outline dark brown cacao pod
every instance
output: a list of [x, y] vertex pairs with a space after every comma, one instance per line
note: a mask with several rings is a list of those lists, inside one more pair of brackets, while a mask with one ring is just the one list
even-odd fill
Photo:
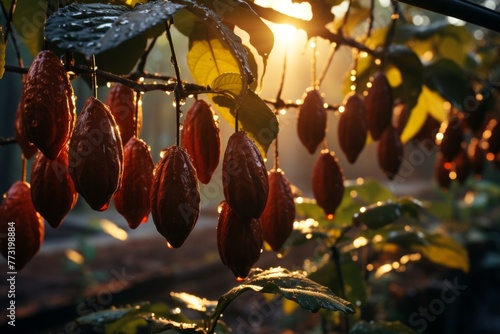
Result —
[[268, 176], [269, 184], [269, 193], [266, 206], [260, 218], [264, 235], [264, 239], [271, 247], [274, 251], [278, 252], [281, 248], [286, 240], [290, 235], [293, 229], [293, 225], [295, 218], [295, 204], [292, 191], [288, 180], [281, 169], [270, 171]]
[[350, 163], [353, 164], [365, 146], [368, 130], [365, 112], [364, 103], [360, 95], [353, 92], [346, 96], [344, 104], [344, 110], [340, 116], [338, 126], [338, 131], [339, 145]]
[[378, 140], [386, 128], [392, 123], [393, 103], [394, 101], [392, 88], [389, 83], [384, 73], [378, 70], [374, 75], [371, 81], [371, 85], [367, 90], [367, 95], [365, 96], [364, 103], [366, 114], [367, 125], [371, 135], [374, 140]]
[[420, 142], [425, 144], [429, 146], [435, 146], [436, 135], [439, 131], [441, 123], [433, 117], [429, 115], [427, 117], [423, 124], [419, 130], [412, 139]]
[[123, 171], [123, 150], [118, 128], [108, 107], [96, 98], [89, 96], [77, 120], [73, 135], [70, 141], [68, 153], [69, 163], [69, 171], [77, 191], [94, 210], [103, 211], [107, 209], [110, 199], [120, 185]]
[[263, 158], [252, 140], [250, 140], [244, 131], [232, 133], [229, 139], [224, 156], [222, 169], [223, 177], [223, 189], [225, 198], [228, 203], [238, 214], [244, 218], [259, 218], [261, 215], [266, 205], [268, 195], [269, 187], [266, 167]]
[[395, 129], [391, 124], [384, 132], [380, 138], [377, 148], [377, 155], [378, 163], [380, 167], [387, 177], [391, 180], [396, 176], [401, 165], [403, 158], [403, 145], [401, 141], [400, 136], [396, 128]]
[[39, 250], [43, 241], [44, 235], [44, 225], [42, 217], [36, 211], [32, 203], [29, 184], [22, 181], [16, 181], [4, 195], [0, 208], [0, 250], [3, 256], [8, 260], [14, 263], [15, 269], [11, 268], [9, 263], [8, 271], [21, 270], [33, 257]]
[[28, 139], [45, 155], [50, 159], [54, 160], [70, 139], [74, 126], [76, 117], [73, 90], [64, 67], [57, 56], [51, 51], [45, 50], [38, 53], [29, 69], [24, 90], [24, 103], [22, 119]]
[[154, 223], [159, 233], [165, 237], [170, 247], [177, 248], [182, 245], [194, 227], [198, 218], [200, 209], [200, 195], [196, 172], [189, 156], [185, 150], [181, 147], [175, 145], [170, 147], [162, 152], [163, 156], [156, 167], [151, 190], [151, 210]]
[[251, 268], [259, 259], [263, 243], [263, 234], [261, 224], [258, 219], [245, 219], [238, 215], [230, 206], [226, 201], [221, 202], [221, 211], [219, 215], [217, 229], [217, 243], [219, 253], [222, 263], [229, 267], [237, 279], [242, 279], [247, 276]]
[[472, 138], [469, 144], [468, 150], [468, 154], [471, 164], [471, 171], [476, 177], [480, 177], [482, 175], [485, 165], [485, 155], [483, 149], [481, 148], [480, 141], [476, 138]]
[[139, 102], [137, 114], [137, 120], [135, 119], [136, 107], [136, 92], [127, 86], [117, 82], [109, 91], [105, 104], [108, 105], [119, 129], [122, 142], [124, 146], [134, 135], [135, 124], [137, 121], [137, 136], [139, 136], [142, 125], [142, 104]]
[[344, 191], [344, 177], [343, 172], [333, 151], [325, 151], [327, 150], [321, 152], [316, 161], [313, 169], [312, 184], [313, 193], [318, 205], [323, 208], [324, 211], [328, 218], [332, 218], [337, 208], [340, 204], [342, 200]]
[[464, 184], [470, 174], [471, 170], [471, 163], [465, 149], [462, 149], [455, 157], [453, 161], [452, 162], [452, 169], [456, 174], [456, 179], [459, 183], [460, 184]]
[[324, 101], [318, 89], [311, 88], [307, 90], [303, 99], [303, 103], [299, 109], [297, 124], [298, 136], [303, 145], [305, 146], [310, 154], [313, 154], [316, 150], [318, 146], [323, 140], [326, 134], [327, 120], [327, 113], [324, 105]]
[[132, 136], [124, 148], [123, 178], [121, 186], [113, 197], [115, 208], [127, 221], [130, 228], [134, 229], [138, 227], [141, 223], [145, 223], [151, 210], [151, 202], [150, 195], [153, 177], [154, 163], [150, 153], [150, 148], [145, 142]]
[[447, 162], [451, 162], [460, 151], [462, 149], [463, 137], [463, 132], [461, 119], [456, 115], [452, 115], [450, 119], [442, 123], [438, 133], [436, 137], [436, 143], [439, 147], [439, 149], [442, 154], [443, 159]]
[[452, 166], [451, 162], [445, 161], [441, 152], [439, 152], [436, 158], [434, 169], [436, 180], [439, 186], [444, 190], [448, 190], [450, 186], [451, 182], [450, 174]]
[[25, 127], [24, 127], [22, 119], [24, 104], [24, 94], [22, 94], [20, 102], [19, 102], [15, 117], [15, 130], [14, 134], [17, 142], [21, 148], [23, 155], [26, 159], [30, 159], [38, 150], [29, 140], [27, 136]]
[[50, 160], [42, 154], [38, 153], [32, 165], [31, 180], [31, 195], [34, 207], [42, 216], [48, 222], [51, 227], [56, 228], [60, 226], [64, 218], [71, 210], [75, 206], [78, 196], [78, 194], [75, 189], [73, 181], [68, 170], [68, 154], [66, 150], [62, 150], [55, 160]]
[[188, 110], [185, 117], [182, 133], [182, 145], [186, 150], [192, 159], [195, 168], [197, 172], [197, 178], [204, 184], [208, 184], [219, 162], [220, 154], [220, 144], [219, 129], [217, 123], [214, 119], [214, 115], [208, 103], [203, 100], [196, 100]]

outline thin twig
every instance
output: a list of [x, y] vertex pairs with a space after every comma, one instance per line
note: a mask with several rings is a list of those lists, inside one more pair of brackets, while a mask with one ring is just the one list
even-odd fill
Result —
[[317, 50], [317, 38], [315, 37], [313, 41], [314, 45], [313, 50], [311, 61], [311, 80], [312, 84], [311, 85], [312, 87], [316, 87], [317, 86], [316, 77], [316, 71], [317, 55], [318, 51]]
[[328, 54], [327, 59], [321, 72], [318, 81], [318, 86], [322, 86], [321, 85], [332, 62], [334, 56], [339, 45], [336, 43], [332, 43]]
[[91, 75], [92, 79], [92, 89], [93, 97], [97, 99], [97, 78], [96, 71], [97, 69], [95, 56], [96, 55], [92, 54], [91, 61], [91, 65], [92, 71]]
[[173, 21], [167, 21], [166, 24], [166, 32], [171, 52], [171, 61], [174, 68], [177, 80], [174, 91], [174, 95], [176, 103], [175, 107], [176, 109], [176, 145], [179, 146], [180, 142], [180, 121], [181, 109], [180, 111], [181, 98], [185, 98], [184, 97], [183, 87], [180, 75], [180, 69], [178, 64], [173, 41], [171, 36], [170, 27]]
[[[14, 34], [10, 33], [10, 34], [7, 32], [11, 31], [11, 24], [14, 10], [13, 9], [16, 2], [17, 1], [13, 1], [12, 4], [10, 11], [10, 14], [7, 14], [6, 10], [2, 2], [0, 2], [0, 7], [4, 16], [7, 18], [7, 22], [6, 33], [4, 37], [4, 39], [5, 45], [8, 41], [9, 34], [12, 41], [16, 55], [19, 67], [24, 67], [23, 61], [17, 41], [17, 40]], [[24, 75], [22, 79], [22, 80], [24, 84]]]
[[6, 43], [8, 39], [8, 37], [11, 32], [13, 16], [17, 4], [17, 0], [13, 0], [8, 14], [7, 15], [6, 10], [3, 4], [3, 1], [1, 4], [2, 10], [7, 21], [6, 24], [6, 29], [4, 38], [4, 42]]
[[145, 51], [141, 57], [140, 61], [137, 67], [137, 72], [142, 73], [144, 72], [144, 70], [148, 57], [150, 53], [154, 47], [157, 40], [157, 37], [155, 37], [151, 42], [148, 47]]
[[[133, 131], [135, 139], [136, 138], [138, 138], [139, 134], [138, 124], [139, 122], [139, 111], [141, 100], [141, 92], [137, 91], [135, 91], [135, 102], [134, 127]], [[127, 143], [123, 143], [124, 145]]]

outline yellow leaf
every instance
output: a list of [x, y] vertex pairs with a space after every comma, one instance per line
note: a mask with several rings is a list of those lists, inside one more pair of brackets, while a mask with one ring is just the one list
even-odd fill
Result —
[[284, 314], [289, 315], [292, 313], [299, 307], [297, 303], [291, 300], [287, 299], [283, 299], [282, 309], [283, 309]]
[[432, 262], [448, 267], [448, 268], [459, 269], [466, 273], [469, 271], [470, 267], [467, 250], [465, 248], [449, 237], [444, 235], [434, 234], [426, 237], [430, 244], [426, 246], [420, 245], [413, 245], [412, 248], [420, 253]]

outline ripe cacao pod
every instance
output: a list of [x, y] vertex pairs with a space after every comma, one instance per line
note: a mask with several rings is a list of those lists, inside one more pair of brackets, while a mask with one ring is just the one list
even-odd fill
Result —
[[340, 204], [342, 200], [344, 191], [344, 177], [343, 172], [333, 151], [324, 150], [318, 157], [313, 168], [312, 185], [313, 193], [318, 205], [323, 208], [324, 211], [328, 218], [332, 218], [337, 208]]
[[278, 252], [292, 232], [295, 218], [295, 205], [292, 191], [288, 180], [281, 169], [270, 171], [268, 176], [269, 186], [269, 193], [266, 206], [260, 218], [263, 231], [264, 239], [271, 247], [274, 251]]
[[266, 205], [268, 195], [269, 187], [266, 167], [263, 158], [252, 140], [250, 140], [244, 131], [232, 133], [229, 139], [223, 159], [222, 174], [223, 172], [223, 189], [225, 198], [228, 203], [238, 214], [244, 218], [259, 218], [261, 215]]
[[214, 115], [208, 103], [203, 100], [196, 100], [188, 110], [185, 117], [182, 133], [182, 145], [186, 150], [192, 159], [193, 164], [197, 172], [197, 178], [204, 184], [208, 184], [219, 162], [220, 154], [220, 144], [219, 129], [217, 123], [214, 119]]
[[374, 75], [371, 81], [371, 85], [367, 90], [367, 94], [364, 100], [364, 105], [366, 112], [367, 125], [371, 135], [374, 140], [378, 140], [386, 128], [392, 123], [393, 103], [394, 101], [392, 88], [389, 83], [384, 73], [378, 70]]
[[406, 103], [399, 103], [397, 104], [396, 104], [393, 110], [393, 114], [392, 123], [396, 128], [397, 129], [399, 134], [402, 134], [407, 124], [408, 119], [410, 115], [409, 116], [409, 111]]
[[460, 151], [462, 149], [463, 137], [462, 123], [460, 118], [456, 115], [452, 115], [448, 120], [442, 123], [438, 134], [436, 138], [436, 143], [439, 147], [439, 149], [442, 154], [443, 159], [447, 162], [451, 162], [454, 158]]
[[69, 171], [77, 191], [94, 210], [103, 211], [107, 209], [110, 199], [120, 185], [123, 171], [123, 149], [118, 128], [108, 107], [96, 98], [90, 96], [86, 101], [82, 111], [78, 117], [74, 132], [69, 144], [68, 156], [69, 160]]
[[391, 180], [396, 176], [401, 165], [403, 157], [403, 145], [401, 141], [400, 136], [396, 128], [392, 126], [387, 127], [381, 137], [378, 143], [377, 149], [377, 153], [378, 163], [380, 167], [387, 177]]
[[138, 227], [141, 223], [145, 223], [151, 210], [151, 202], [150, 195], [153, 177], [154, 163], [150, 153], [150, 148], [145, 142], [132, 136], [124, 148], [123, 178], [121, 186], [113, 196], [115, 208], [127, 221], [130, 228], [134, 229]]
[[451, 170], [452, 164], [449, 162], [444, 160], [443, 155], [440, 151], [437, 155], [435, 163], [434, 169], [436, 180], [439, 186], [444, 190], [448, 190], [450, 186], [451, 182], [451, 179], [449, 175]]
[[471, 171], [471, 163], [465, 149], [462, 149], [455, 157], [453, 161], [452, 162], [452, 170], [455, 171], [456, 175], [456, 179], [459, 183], [460, 184], [464, 184], [464, 183], [468, 177]]
[[26, 159], [30, 159], [38, 150], [29, 140], [26, 133], [25, 128], [23, 125], [22, 119], [24, 104], [24, 94], [22, 94], [20, 102], [19, 102], [15, 117], [15, 131], [14, 133], [16, 140], [20, 147], [23, 153], [23, 155]]
[[297, 124], [298, 136], [303, 145], [305, 146], [310, 154], [313, 154], [316, 150], [318, 146], [323, 140], [326, 134], [327, 120], [327, 113], [324, 106], [324, 102], [319, 90], [310, 87], [306, 92], [303, 98], [303, 102], [299, 109]]
[[32, 165], [31, 180], [31, 195], [34, 207], [49, 224], [53, 228], [59, 227], [63, 219], [71, 210], [75, 206], [78, 196], [78, 194], [75, 189], [73, 181], [68, 170], [68, 153], [64, 148], [55, 160], [50, 160], [42, 154], [38, 153]]
[[346, 96], [344, 104], [344, 110], [340, 116], [338, 126], [338, 131], [339, 145], [350, 163], [353, 164], [365, 146], [368, 130], [365, 112], [364, 103], [361, 96], [353, 92]]
[[468, 151], [469, 158], [471, 163], [471, 168], [472, 172], [476, 177], [480, 177], [482, 175], [485, 165], [485, 155], [483, 150], [478, 139], [476, 138], [472, 138], [469, 144]]
[[[44, 225], [42, 217], [36, 211], [31, 200], [30, 187], [28, 183], [21, 181], [16, 181], [4, 195], [0, 208], [0, 251], [5, 258], [14, 262], [15, 269], [19, 271], [28, 263], [39, 250], [43, 241], [44, 235]], [[10, 266], [8, 271], [15, 271]], [[12, 250], [16, 251], [13, 254]]]
[[24, 90], [24, 103], [22, 119], [28, 139], [45, 155], [53, 161], [62, 149], [65, 149], [73, 131], [76, 117], [73, 90], [67, 74], [59, 59], [52, 51], [45, 50], [38, 53], [29, 69]]
[[230, 268], [237, 279], [242, 279], [247, 276], [251, 268], [259, 259], [263, 243], [263, 234], [260, 220], [251, 218], [245, 219], [238, 215], [230, 206], [226, 201], [221, 202], [221, 211], [219, 215], [217, 229], [217, 244], [220, 258], [223, 263]]
[[137, 122], [137, 136], [139, 136], [142, 125], [142, 105], [140, 102], [138, 106], [137, 120], [135, 119], [136, 107], [136, 95], [134, 90], [127, 86], [117, 82], [109, 91], [105, 104], [108, 105], [119, 129], [121, 138], [123, 145], [126, 145], [130, 138], [134, 136], [135, 123]]
[[170, 247], [177, 248], [181, 246], [189, 235], [196, 223], [199, 215], [200, 207], [200, 195], [196, 172], [189, 156], [185, 150], [181, 147], [175, 145], [170, 147], [162, 152], [163, 156], [156, 167], [151, 190], [151, 209], [153, 220], [158, 231], [161, 235], [165, 237]]

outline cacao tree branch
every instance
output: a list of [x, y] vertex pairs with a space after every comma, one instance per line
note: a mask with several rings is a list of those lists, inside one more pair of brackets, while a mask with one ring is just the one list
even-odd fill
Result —
[[140, 73], [144, 73], [144, 69], [149, 55], [156, 43], [157, 39], [157, 37], [155, 37], [151, 42], [148, 47], [142, 55], [139, 63], [137, 67], [137, 72]]
[[[24, 67], [23, 62], [17, 41], [17, 40], [14, 34], [8, 33], [11, 31], [12, 19], [15, 8], [15, 6], [17, 2], [18, 1], [14, 0], [11, 5], [10, 11], [8, 15], [7, 12], [4, 6], [3, 2], [0, 2], [0, 7], [4, 16], [5, 16], [7, 20], [6, 27], [6, 31], [4, 37], [4, 43], [7, 44], [9, 35], [10, 35], [16, 55], [18, 62], [19, 67]], [[24, 84], [24, 75], [22, 79], [22, 80]]]
[[[280, 100], [270, 99], [263, 99], [264, 102], [271, 105], [276, 109], [298, 108], [302, 105], [292, 102], [284, 102], [281, 98]], [[342, 105], [331, 105], [329, 104], [326, 108], [327, 110], [337, 112], [339, 108]]]

